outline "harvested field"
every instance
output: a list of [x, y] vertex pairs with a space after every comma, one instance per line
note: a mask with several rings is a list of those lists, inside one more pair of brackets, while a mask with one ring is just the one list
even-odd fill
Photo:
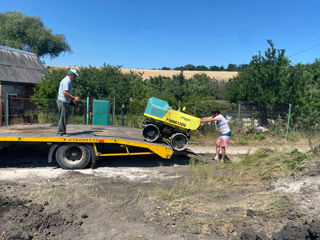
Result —
[[[129, 69], [121, 68], [121, 72], [124, 73], [128, 73], [133, 72], [137, 74], [141, 73], [143, 78], [144, 79], [148, 79], [151, 77], [163, 76], [168, 77], [172, 77], [172, 76], [180, 74], [181, 71], [177, 70], [161, 70], [141, 69]], [[239, 72], [219, 71], [183, 71], [184, 76], [188, 79], [192, 77], [197, 74], [205, 74], [211, 78], [213, 78], [219, 81], [227, 81], [232, 78], [237, 76]], [[46, 67], [51, 69], [58, 68], [63, 68], [67, 69], [71, 67], [63, 66], [64, 67], [56, 66], [48, 66]], [[77, 69], [80, 67], [76, 67], [72, 67]]]
[[[211, 78], [214, 78], [219, 81], [227, 81], [232, 78], [238, 75], [238, 72], [218, 71], [183, 71], [184, 76], [188, 79], [192, 77], [197, 74], [205, 74]], [[175, 70], [160, 70], [140, 69], [122, 69], [120, 70], [124, 73], [130, 73], [130, 71], [134, 72], [135, 73], [143, 73], [142, 77], [145, 79], [152, 77], [162, 76], [169, 77], [180, 74], [181, 71]]]

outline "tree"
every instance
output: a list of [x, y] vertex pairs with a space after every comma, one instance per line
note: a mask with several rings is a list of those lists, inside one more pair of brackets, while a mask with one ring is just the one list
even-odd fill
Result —
[[200, 66], [196, 66], [195, 69], [195, 70], [200, 71], [208, 71], [209, 69], [209, 68], [203, 65], [198, 65]]
[[219, 71], [225, 71], [225, 70], [224, 66], [220, 66], [219, 69]]
[[165, 66], [160, 69], [162, 70], [171, 70], [171, 68]]
[[38, 56], [41, 57], [48, 55], [52, 58], [59, 56], [63, 52], [71, 52], [71, 48], [66, 41], [64, 35], [60, 34], [53, 34], [49, 28], [45, 27], [43, 23], [39, 17], [33, 17], [24, 15], [20, 12], [14, 12], [10, 12], [0, 13], [0, 44], [3, 45], [23, 50], [30, 50]]
[[237, 65], [235, 64], [229, 64], [226, 70], [229, 71], [237, 71], [238, 69]]
[[184, 70], [188, 70], [192, 71], [195, 70], [195, 66], [191, 64], [188, 64], [184, 66]]
[[210, 71], [220, 71], [220, 70], [219, 66], [213, 65], [214, 66], [209, 66]]
[[268, 39], [269, 48], [265, 52], [265, 56], [262, 56], [260, 51], [258, 55], [254, 55], [249, 65], [243, 68], [239, 73], [239, 75], [231, 80], [228, 85], [228, 98], [232, 101], [239, 101], [239, 100], [252, 102], [258, 104], [262, 110], [263, 115], [260, 116], [262, 121], [265, 122], [267, 117], [267, 112], [272, 109], [277, 105], [290, 103], [292, 96], [289, 90], [293, 90], [293, 81], [299, 81], [299, 79], [292, 78], [290, 74], [290, 62], [285, 55], [285, 50], [283, 49], [279, 50], [274, 48], [272, 41]]
[[180, 66], [175, 68], [174, 69], [174, 70], [178, 70], [182, 71], [186, 69], [182, 66]]
[[[301, 74], [304, 81], [294, 82], [295, 96], [296, 100], [294, 104], [294, 115], [293, 117], [294, 123], [297, 127], [305, 132], [309, 143], [310, 149], [315, 152], [319, 152], [320, 146], [318, 144], [315, 148], [312, 143], [313, 138], [318, 132], [319, 127], [320, 113], [320, 63], [318, 59], [314, 63], [306, 65], [298, 64], [294, 67], [294, 71]], [[294, 76], [295, 79], [299, 79], [300, 77]]]

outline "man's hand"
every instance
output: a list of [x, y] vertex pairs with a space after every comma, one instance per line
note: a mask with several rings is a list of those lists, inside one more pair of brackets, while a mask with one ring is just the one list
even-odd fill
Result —
[[75, 102], [79, 102], [82, 100], [78, 97], [73, 96], [66, 90], [65, 89], [62, 93], [67, 97], [75, 101]]

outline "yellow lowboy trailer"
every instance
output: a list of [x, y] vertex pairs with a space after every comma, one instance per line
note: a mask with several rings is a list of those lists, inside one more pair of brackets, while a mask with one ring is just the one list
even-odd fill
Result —
[[14, 125], [16, 126], [0, 127], [0, 150], [12, 143], [43, 143], [50, 146], [50, 150], [48, 156], [48, 161], [51, 162], [55, 158], [61, 167], [67, 169], [75, 169], [84, 168], [90, 164], [94, 165], [98, 157], [145, 155], [151, 154], [155, 154], [165, 159], [171, 158], [173, 151], [170, 146], [163, 143], [159, 144], [144, 141], [142, 135], [142, 130], [132, 128], [111, 126], [100, 126], [68, 125], [69, 134], [66, 136], [57, 136], [54, 132], [58, 129], [49, 125], [32, 125], [26, 126]]

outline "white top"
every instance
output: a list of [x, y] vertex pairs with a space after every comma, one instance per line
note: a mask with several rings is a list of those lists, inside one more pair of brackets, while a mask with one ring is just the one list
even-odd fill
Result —
[[72, 89], [72, 81], [67, 75], [65, 78], [61, 80], [59, 88], [58, 97], [58, 99], [62, 101], [63, 102], [70, 103], [71, 99], [65, 96], [63, 93], [64, 90], [68, 91], [71, 95], [73, 94]]

